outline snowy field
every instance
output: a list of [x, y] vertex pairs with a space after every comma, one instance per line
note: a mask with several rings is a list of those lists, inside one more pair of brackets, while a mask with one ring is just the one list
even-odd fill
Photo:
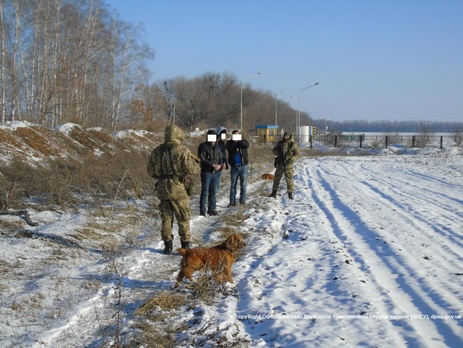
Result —
[[[228, 208], [228, 175], [223, 175], [221, 195], [218, 202], [222, 216], [241, 212], [244, 218], [238, 229], [245, 237], [247, 246], [233, 267], [234, 283], [218, 294], [216, 304], [198, 304], [191, 310], [179, 309], [171, 313], [173, 320], [188, 324], [182, 337], [199, 346], [215, 346], [212, 341], [206, 343], [208, 332], [197, 330], [207, 323], [223, 337], [250, 347], [462, 347], [463, 343], [463, 162], [461, 147], [442, 151], [431, 149], [398, 156], [385, 150], [378, 156], [350, 156], [302, 158], [297, 162], [295, 180], [297, 187], [294, 200], [287, 199], [284, 182], [277, 199], [266, 198], [271, 190], [271, 181], [257, 180], [262, 173], [256, 173], [248, 186], [248, 206]], [[181, 255], [166, 256], [161, 253], [163, 246], [159, 233], [151, 234], [152, 227], [159, 228], [159, 219], [142, 219], [135, 223], [127, 222], [127, 247], [114, 257], [92, 244], [76, 237], [76, 232], [88, 218], [84, 212], [30, 211], [31, 218], [40, 224], [36, 227], [21, 225], [22, 233], [35, 236], [26, 238], [2, 230], [0, 267], [1, 281], [0, 347], [95, 347], [104, 345], [104, 330], [113, 326], [115, 313], [120, 316], [122, 336], [127, 339], [136, 335], [133, 325], [137, 308], [154, 293], [161, 291], [188, 293], [188, 280], [177, 290], [172, 289]], [[198, 217], [197, 199], [192, 202], [193, 214], [191, 229], [196, 245], [221, 242], [218, 230], [227, 223], [220, 217]], [[17, 217], [0, 216], [0, 222], [13, 224]], [[147, 202], [136, 202], [140, 211], [147, 209]]]

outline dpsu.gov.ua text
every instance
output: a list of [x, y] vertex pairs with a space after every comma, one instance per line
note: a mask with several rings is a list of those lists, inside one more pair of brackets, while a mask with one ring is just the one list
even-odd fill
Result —
[[461, 320], [463, 315], [435, 314], [397, 314], [375, 315], [368, 315], [364, 314], [356, 315], [347, 315], [325, 314], [316, 315], [306, 314], [292, 314], [280, 313], [278, 314], [251, 314], [239, 315], [237, 316], [238, 320], [253, 320], [257, 321], [268, 320], [324, 320], [322, 319], [334, 320], [388, 320], [392, 321], [397, 320]]

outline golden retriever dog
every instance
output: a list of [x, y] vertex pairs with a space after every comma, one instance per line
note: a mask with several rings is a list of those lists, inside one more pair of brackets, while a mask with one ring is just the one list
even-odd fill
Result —
[[180, 270], [177, 276], [176, 283], [174, 287], [177, 288], [185, 277], [191, 281], [193, 273], [206, 267], [214, 271], [214, 277], [217, 282], [227, 281], [233, 284], [232, 271], [232, 265], [236, 259], [235, 253], [246, 246], [246, 244], [242, 236], [238, 234], [233, 234], [226, 239], [222, 244], [209, 248], [204, 247], [188, 249], [179, 248], [178, 250], [183, 256], [180, 266]]
[[273, 180], [274, 178], [274, 174], [266, 173], [267, 174], [263, 174], [262, 177], [263, 180]]

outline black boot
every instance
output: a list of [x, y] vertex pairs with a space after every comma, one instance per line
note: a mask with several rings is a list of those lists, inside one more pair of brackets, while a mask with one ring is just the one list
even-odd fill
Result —
[[293, 193], [292, 192], [288, 192], [288, 195], [289, 199], [293, 199]]
[[276, 198], [277, 191], [276, 190], [272, 190], [272, 193], [267, 197]]
[[164, 253], [164, 254], [169, 255], [172, 253], [172, 240], [170, 241], [164, 241], [165, 246]]
[[181, 241], [181, 247], [184, 249], [190, 249], [190, 242], [188, 241]]

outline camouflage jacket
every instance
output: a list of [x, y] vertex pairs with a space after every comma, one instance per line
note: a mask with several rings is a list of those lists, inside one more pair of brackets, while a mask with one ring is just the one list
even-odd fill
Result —
[[185, 139], [185, 135], [179, 127], [175, 126], [170, 126], [165, 129], [165, 142], [154, 149], [151, 154], [148, 163], [147, 169], [150, 176], [158, 180], [157, 187], [158, 198], [161, 200], [180, 200], [187, 199], [188, 195], [183, 184], [183, 180], [186, 176], [190, 176], [198, 172], [198, 165], [197, 159], [185, 146], [181, 145], [181, 141]]
[[289, 139], [285, 141], [284, 139], [279, 141], [278, 142], [273, 149], [273, 154], [276, 156], [275, 161], [275, 166], [283, 165], [286, 167], [292, 167], [299, 155], [299, 150], [297, 145], [291, 133]]

